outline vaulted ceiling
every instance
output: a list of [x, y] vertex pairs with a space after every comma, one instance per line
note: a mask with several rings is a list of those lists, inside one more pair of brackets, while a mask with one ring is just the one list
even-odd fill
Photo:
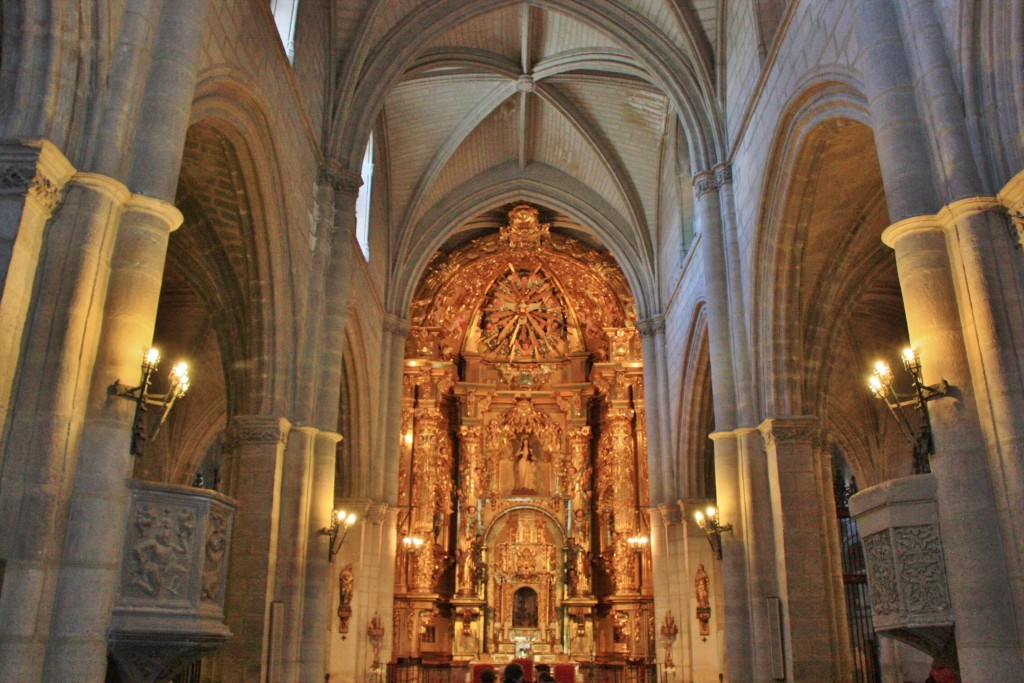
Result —
[[[353, 105], [386, 70], [373, 65], [384, 51], [405, 63], [384, 94], [375, 126], [387, 176], [387, 211], [394, 238], [396, 271], [416, 271], [446, 238], [466, 226], [468, 240], [494, 210], [515, 201], [532, 201], [556, 219], [561, 215], [597, 236], [620, 259], [633, 284], [656, 281], [655, 245], [665, 170], [688, 172], [694, 139], [715, 152], [716, 110], [714, 51], [719, 23], [718, 0], [620, 0], [517, 2], [486, 0], [435, 2], [447, 6], [450, 18], [429, 14], [426, 2], [384, 0], [367, 4], [345, 2], [349, 29], [358, 24], [347, 62]], [[419, 40], [408, 55], [394, 53], [410, 40]]]

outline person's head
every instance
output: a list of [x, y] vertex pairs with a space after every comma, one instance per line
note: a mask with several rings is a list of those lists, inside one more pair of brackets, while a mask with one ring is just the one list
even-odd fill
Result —
[[518, 683], [522, 681], [525, 673], [523, 667], [519, 664], [515, 662], [508, 663], [503, 672], [503, 679], [504, 683]]
[[492, 668], [488, 668], [483, 670], [480, 674], [480, 679], [481, 683], [495, 683], [497, 676], [496, 671]]
[[545, 663], [540, 663], [535, 666], [535, 668], [537, 675], [538, 681], [542, 680], [542, 676], [546, 674], [550, 674], [550, 666]]

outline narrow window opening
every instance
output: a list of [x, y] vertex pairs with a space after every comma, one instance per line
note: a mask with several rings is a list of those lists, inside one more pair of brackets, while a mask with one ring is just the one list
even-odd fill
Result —
[[299, 0], [271, 0], [271, 10], [280, 36], [290, 63], [294, 62], [295, 34], [295, 27]]
[[361, 174], [362, 182], [356, 201], [356, 237], [366, 260], [369, 261], [369, 230], [371, 199], [372, 179], [374, 167], [373, 162], [373, 135], [371, 134], [368, 141], [362, 164]]

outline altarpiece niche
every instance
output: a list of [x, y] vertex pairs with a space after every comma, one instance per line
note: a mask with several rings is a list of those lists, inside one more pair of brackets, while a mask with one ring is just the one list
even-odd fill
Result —
[[497, 232], [434, 256], [413, 301], [403, 380], [399, 493], [400, 515], [393, 632], [395, 656], [440, 661], [477, 659], [486, 652], [497, 663], [527, 652], [538, 659], [588, 661], [653, 660], [655, 654], [650, 551], [627, 540], [649, 534], [643, 369], [634, 302], [622, 272], [608, 253], [551, 230], [534, 207], [523, 204], [510, 208], [507, 224]]

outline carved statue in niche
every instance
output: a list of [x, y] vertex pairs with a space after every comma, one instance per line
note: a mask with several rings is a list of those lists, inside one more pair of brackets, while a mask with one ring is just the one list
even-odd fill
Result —
[[629, 621], [629, 616], [627, 612], [620, 610], [613, 611], [613, 639], [615, 643], [628, 643], [630, 634]]
[[571, 594], [575, 596], [585, 595], [589, 590], [590, 566], [590, 555], [582, 545], [570, 536], [568, 540], [567, 561], [567, 571]]
[[474, 595], [479, 580], [480, 566], [480, 557], [482, 550], [482, 537], [478, 533], [468, 547], [457, 551], [457, 578], [460, 595]]
[[536, 480], [536, 459], [530, 446], [528, 437], [523, 437], [520, 447], [516, 454], [516, 465], [515, 490], [526, 492], [535, 492], [537, 487]]

